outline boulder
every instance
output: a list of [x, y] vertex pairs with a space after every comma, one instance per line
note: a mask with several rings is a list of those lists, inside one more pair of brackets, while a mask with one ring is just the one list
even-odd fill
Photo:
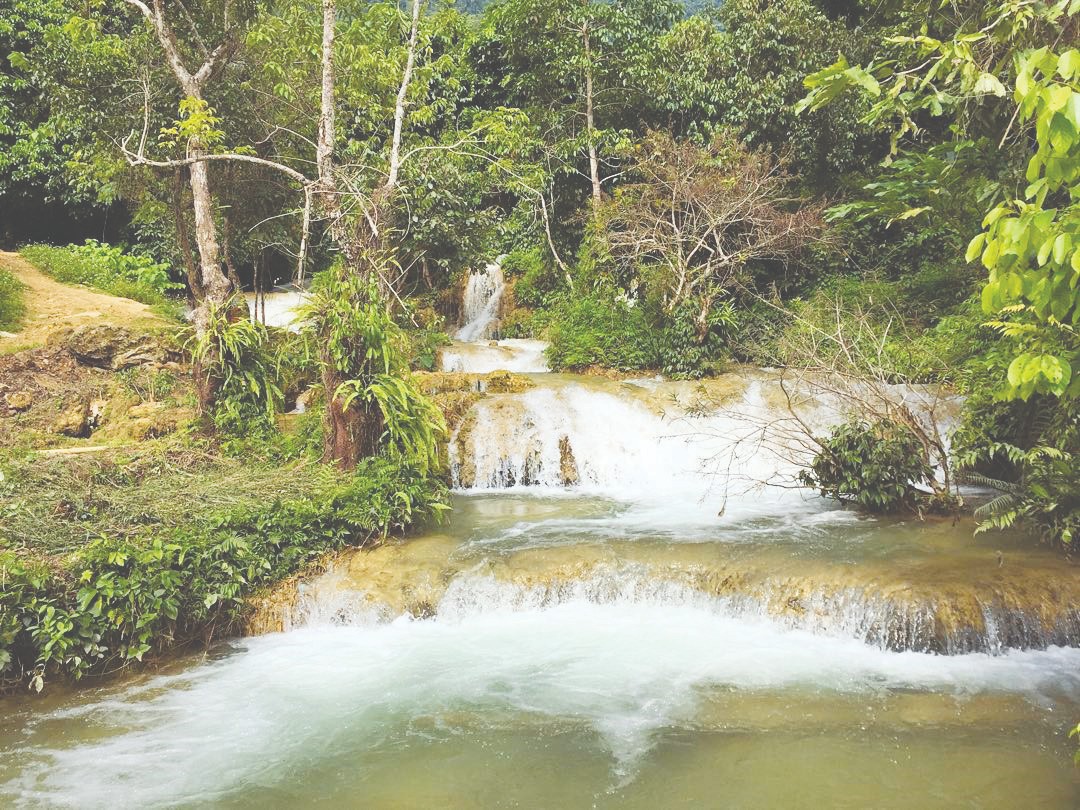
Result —
[[485, 390], [491, 393], [520, 393], [533, 387], [533, 382], [526, 377], [507, 371], [500, 370], [492, 372], [486, 375], [486, 386]]
[[74, 328], [63, 338], [62, 345], [83, 365], [119, 370], [141, 365], [163, 363], [167, 358], [167, 353], [157, 340], [145, 334], [136, 334], [124, 328], [107, 324], [89, 324]]
[[90, 433], [89, 420], [90, 402], [86, 399], [78, 399], [64, 408], [53, 424], [53, 432], [70, 437], [85, 438]]
[[15, 391], [5, 394], [5, 402], [8, 408], [13, 411], [24, 411], [29, 409], [33, 403], [33, 397], [31, 393], [27, 391]]
[[576, 486], [580, 481], [580, 474], [570, 441], [569, 436], [565, 435], [559, 439], [560, 467], [560, 479], [563, 486], [568, 487]]

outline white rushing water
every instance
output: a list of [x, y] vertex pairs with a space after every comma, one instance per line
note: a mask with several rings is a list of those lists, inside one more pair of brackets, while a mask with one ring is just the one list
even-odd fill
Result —
[[[976, 611], [985, 626], [944, 645], [940, 619], [952, 617], [950, 569], [934, 569], [933, 589], [913, 593], [902, 573], [942, 550], [910, 540], [931, 530], [863, 519], [801, 489], [763, 486], [791, 482], [807, 455], [802, 423], [822, 430], [842, 417], [837, 407], [819, 402], [801, 407], [796, 426], [773, 373], [749, 370], [700, 386], [648, 379], [619, 382], [548, 374], [542, 341], [494, 341], [504, 283], [497, 261], [468, 278], [458, 341], [441, 355], [444, 370], [483, 373], [500, 369], [531, 373], [532, 388], [517, 394], [489, 394], [476, 403], [449, 444], [461, 526], [358, 554], [357, 572], [345, 565], [302, 587], [290, 631], [243, 640], [182, 668], [73, 696], [0, 734], [0, 806], [100, 808], [199, 806], [496, 806], [653, 807], [679, 804], [687, 784], [711, 785], [697, 805], [726, 802], [728, 784], [708, 782], [722, 764], [743, 768], [743, 758], [707, 740], [780, 739], [776, 717], [803, 729], [800, 751], [814, 753], [826, 737], [805, 707], [816, 704], [854, 739], [845, 756], [808, 762], [819, 792], [769, 804], [757, 792], [787, 781], [788, 760], [772, 756], [766, 773], [748, 776], [756, 806], [826, 806], [947, 806], [971, 798], [951, 780], [968, 771], [1006, 766], [1022, 742], [1047, 759], [1045, 739], [1080, 711], [1080, 648], [1052, 646], [1079, 633], [1080, 614], [1026, 609], [1009, 601], [1006, 577], [1025, 563], [1010, 556], [1008, 569], [969, 543], [962, 577], [980, 577]], [[889, 770], [926, 741], [929, 758], [988, 735], [995, 750], [969, 767], [944, 764], [935, 784]], [[663, 744], [702, 756], [683, 781], [664, 772], [659, 795], [632, 795], [633, 786]], [[906, 701], [902, 713], [885, 725], [877, 749], [869, 731], [892, 700]], [[886, 774], [861, 801], [843, 792], [861, 773]], [[992, 703], [989, 726], [965, 726], [967, 706], [982, 698]], [[1074, 797], [1067, 775], [1054, 774], [1057, 807]], [[773, 696], [776, 705], [732, 719], [730, 711]], [[456, 787], [409, 792], [428, 773]], [[1019, 760], [1002, 782], [1027, 772], [1031, 759]], [[1013, 805], [1030, 790], [1023, 784], [999, 804]], [[599, 761], [599, 784], [577, 767]], [[863, 764], [850, 765], [851, 751], [872, 751]], [[513, 764], [508, 778], [492, 774], [502, 760]], [[919, 390], [899, 392], [916, 411]], [[567, 785], [562, 801], [542, 792]]]
[[[775, 382], [765, 378], [752, 381], [733, 399], [705, 415], [686, 416], [687, 403], [666, 400], [667, 390], [636, 396], [632, 387], [611, 383], [604, 389], [561, 381], [548, 383], [537, 377], [537, 386], [521, 394], [489, 396], [476, 404], [471, 417], [450, 443], [450, 457], [456, 486], [472, 491], [512, 489], [549, 493], [567, 490], [605, 496], [637, 505], [634, 519], [642, 519], [641, 510], [652, 506], [658, 519], [687, 523], [704, 519], [716, 524], [719, 512], [729, 519], [792, 508], [804, 511], [809, 492], [766, 485], [792, 484], [807, 450], [790, 431], [790, 422], [774, 403]], [[824, 424], [836, 418], [833, 412], [821, 409], [804, 415]], [[814, 512], [826, 506], [815, 497]]]
[[505, 286], [500, 259], [485, 266], [484, 270], [471, 272], [467, 279], [462, 305], [464, 324], [455, 335], [456, 339], [463, 342], [483, 340], [491, 337], [498, 325], [499, 311]]
[[245, 296], [251, 316], [268, 326], [286, 329], [290, 331], [299, 331], [302, 324], [298, 311], [309, 301], [309, 294], [301, 290], [278, 288], [259, 297], [253, 292], [246, 292]]
[[497, 331], [505, 284], [499, 258], [480, 271], [470, 273], [466, 281], [462, 304], [463, 325], [455, 334], [453, 344], [441, 352], [440, 367], [442, 371], [484, 374], [501, 370], [519, 373], [536, 373], [550, 371], [544, 352], [548, 345], [545, 341], [526, 339], [492, 339]]
[[518, 373], [539, 373], [551, 370], [544, 355], [549, 343], [531, 339], [503, 339], [498, 341], [466, 342], [457, 341], [442, 351], [440, 367], [442, 371], [486, 374], [495, 371], [503, 370]]
[[[1058, 649], [1001, 655], [936, 656], [882, 651], [857, 642], [789, 630], [766, 622], [731, 619], [704, 605], [644, 599], [603, 604], [576, 598], [545, 609], [526, 604], [492, 611], [468, 603], [428, 621], [362, 622], [354, 626], [316, 626], [244, 641], [242, 651], [173, 676], [159, 676], [134, 686], [103, 691], [94, 701], [43, 715], [29, 730], [17, 761], [8, 759], [0, 795], [10, 804], [96, 808], [212, 804], [274, 786], [285, 787], [322, 761], [353, 770], [376, 756], [392, 755], [425, 727], [438, 734], [504, 725], [561, 723], [588, 729], [612, 759], [616, 780], [626, 781], [665, 729], [695, 727], [701, 702], [716, 690], [793, 690], [792, 695], [824, 693], [867, 700], [893, 690], [934, 690], [961, 697], [987, 692], [1020, 694], [1043, 701], [1080, 691], [1080, 649]], [[70, 728], [62, 743], [34, 745], [37, 729]]]

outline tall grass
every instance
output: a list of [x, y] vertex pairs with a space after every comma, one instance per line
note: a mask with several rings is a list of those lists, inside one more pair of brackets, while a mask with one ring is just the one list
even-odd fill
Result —
[[87, 240], [85, 244], [62, 247], [43, 245], [29, 245], [21, 251], [26, 259], [53, 278], [64, 283], [85, 285], [112, 295], [129, 298], [149, 305], [166, 304], [168, 293], [184, 288], [170, 279], [169, 266], [137, 253], [93, 240]]
[[21, 282], [7, 269], [0, 267], [0, 331], [16, 331], [25, 313], [24, 294], [25, 289]]

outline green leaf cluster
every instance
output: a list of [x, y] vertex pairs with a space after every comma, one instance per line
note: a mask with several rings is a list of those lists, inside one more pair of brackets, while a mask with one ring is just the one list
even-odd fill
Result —
[[918, 512], [925, 501], [925, 494], [917, 487], [933, 481], [934, 472], [917, 437], [900, 425], [881, 423], [871, 424], [856, 421], [839, 425], [826, 437], [817, 439], [819, 449], [809, 469], [800, 472], [799, 479], [804, 485], [818, 489], [823, 495], [854, 504], [861, 509], [873, 513]]

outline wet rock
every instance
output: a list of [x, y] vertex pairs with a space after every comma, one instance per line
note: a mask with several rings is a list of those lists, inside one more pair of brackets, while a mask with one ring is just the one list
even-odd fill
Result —
[[580, 475], [577, 464], [570, 441], [569, 436], [565, 435], [559, 439], [560, 469], [560, 478], [562, 485], [567, 487], [576, 486], [580, 481]]
[[321, 392], [321, 388], [313, 386], [306, 389], [299, 394], [296, 398], [294, 408], [294, 412], [300, 414], [306, 413], [318, 400]]
[[69, 405], [62, 411], [53, 424], [53, 432], [63, 435], [78, 438], [86, 438], [90, 432], [89, 418], [90, 402], [86, 399], [80, 399]]
[[526, 377], [507, 371], [495, 371], [486, 375], [486, 391], [490, 393], [520, 393], [528, 390], [534, 386], [533, 382]]
[[442, 412], [448, 428], [451, 431], [455, 430], [475, 403], [479, 401], [483, 395], [474, 391], [466, 392], [450, 392], [434, 395], [433, 400], [436, 405]]
[[478, 390], [479, 375], [457, 372], [414, 372], [413, 377], [423, 393], [429, 396], [443, 393], [456, 392], [474, 392]]
[[476, 411], [470, 410], [465, 415], [452, 439], [455, 451], [452, 455], [451, 473], [454, 485], [458, 487], [471, 488], [476, 485], [476, 465], [474, 455], [472, 451], [472, 437], [477, 425]]
[[16, 391], [5, 394], [5, 402], [8, 408], [13, 411], [24, 411], [30, 408], [33, 403], [33, 397], [31, 393], [27, 391]]

